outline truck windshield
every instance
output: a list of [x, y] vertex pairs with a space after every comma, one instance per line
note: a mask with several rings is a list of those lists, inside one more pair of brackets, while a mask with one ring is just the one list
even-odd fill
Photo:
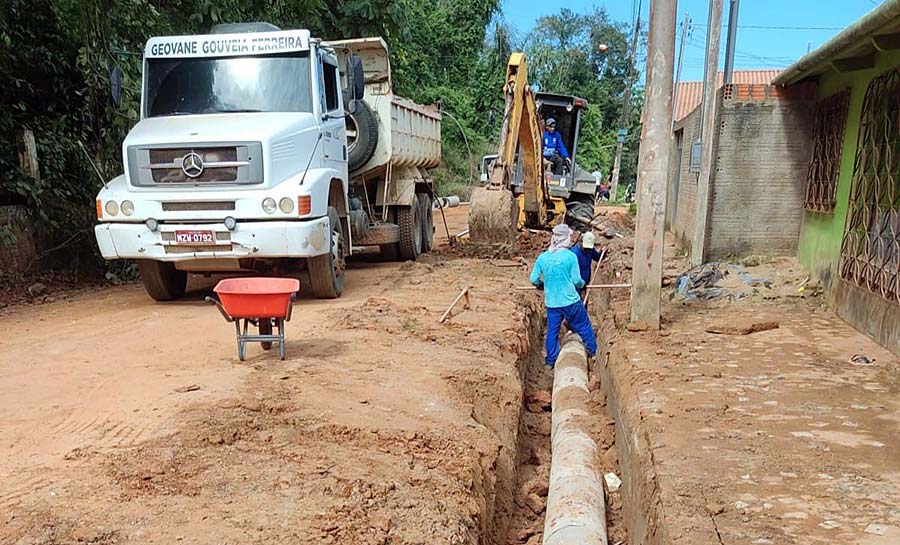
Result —
[[148, 59], [147, 78], [146, 112], [148, 117], [197, 114], [245, 112], [312, 112], [309, 54], [305, 52], [285, 55], [210, 58]]

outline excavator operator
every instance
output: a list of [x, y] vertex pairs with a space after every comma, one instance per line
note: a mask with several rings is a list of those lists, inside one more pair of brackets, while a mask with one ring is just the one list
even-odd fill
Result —
[[543, 137], [543, 155], [544, 159], [550, 162], [553, 174], [563, 174], [562, 170], [563, 164], [570, 165], [571, 161], [567, 150], [560, 134], [556, 132], [556, 121], [553, 117], [546, 119]]

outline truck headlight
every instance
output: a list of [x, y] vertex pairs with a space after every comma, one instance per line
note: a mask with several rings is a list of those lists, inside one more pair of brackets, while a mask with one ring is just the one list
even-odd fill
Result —
[[108, 215], [112, 216], [116, 216], [119, 212], [119, 208], [118, 204], [114, 201], [107, 201], [105, 205], [105, 210]]
[[294, 204], [293, 199], [287, 197], [283, 197], [279, 202], [279, 207], [282, 212], [286, 214], [292, 213], [294, 209]]
[[262, 202], [262, 208], [266, 213], [271, 214], [275, 212], [276, 208], [276, 201], [270, 197], [266, 197]]
[[132, 201], [128, 200], [123, 200], [120, 207], [122, 212], [125, 216], [131, 216], [134, 212], [134, 205]]
[[146, 227], [152, 232], [156, 232], [159, 227], [159, 224], [157, 220], [153, 218], [148, 218], [145, 222]]
[[227, 230], [232, 231], [236, 228], [236, 220], [234, 217], [228, 216], [224, 219], [224, 226], [225, 226]]

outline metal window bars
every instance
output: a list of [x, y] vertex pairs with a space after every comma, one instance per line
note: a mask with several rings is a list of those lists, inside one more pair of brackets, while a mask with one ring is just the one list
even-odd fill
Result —
[[839, 172], [850, 94], [849, 90], [845, 90], [820, 100], [816, 106], [813, 137], [812, 142], [813, 148], [808, 168], [805, 209], [813, 212], [828, 213], [833, 211], [836, 201], [836, 189]]
[[870, 83], [865, 96], [861, 118], [859, 142], [857, 148], [847, 221], [842, 243], [840, 275], [843, 279], [900, 305], [900, 67], [878, 77]]

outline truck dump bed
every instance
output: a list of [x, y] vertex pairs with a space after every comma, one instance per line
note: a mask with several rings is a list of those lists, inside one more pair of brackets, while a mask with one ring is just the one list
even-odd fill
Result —
[[356, 54], [361, 58], [365, 76], [366, 88], [364, 100], [376, 115], [378, 120], [378, 141], [372, 157], [361, 167], [351, 172], [351, 177], [358, 178], [383, 171], [389, 163], [394, 167], [433, 168], [439, 165], [441, 148], [440, 113], [436, 107], [421, 105], [393, 93], [389, 58], [387, 46], [382, 38], [364, 38], [326, 42], [336, 51], [342, 65], [349, 54]]

